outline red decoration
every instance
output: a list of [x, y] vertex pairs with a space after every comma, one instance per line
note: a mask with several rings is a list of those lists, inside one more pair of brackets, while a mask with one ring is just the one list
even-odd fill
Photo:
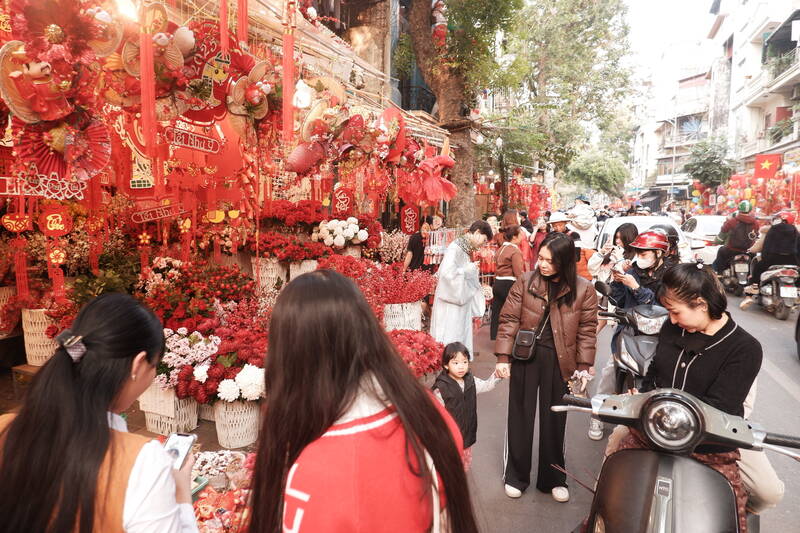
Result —
[[249, 30], [248, 25], [248, 0], [238, 0], [237, 7], [237, 40], [241, 43], [247, 43]]
[[294, 33], [296, 25], [296, 3], [290, 0], [284, 3], [284, 14], [283, 23], [284, 27], [282, 64], [283, 72], [282, 86], [283, 94], [282, 119], [282, 130], [284, 142], [288, 144], [292, 141], [294, 128], [294, 108], [293, 104], [294, 96], [295, 72], [294, 51], [295, 37]]
[[55, 205], [46, 208], [39, 216], [38, 223], [40, 230], [48, 237], [59, 237], [69, 234], [73, 227], [73, 220], [66, 205]]
[[755, 167], [754, 178], [765, 178], [770, 179], [774, 177], [781, 166], [781, 154], [760, 154], [755, 156]]
[[286, 165], [286, 171], [293, 172], [300, 174], [304, 174], [307, 172], [323, 158], [325, 153], [322, 144], [318, 142], [312, 142], [310, 143], [301, 143], [292, 151], [288, 158]]
[[3, 216], [1, 220], [4, 227], [9, 231], [15, 233], [20, 233], [29, 229], [31, 220], [28, 215], [20, 213], [10, 213]]
[[219, 17], [220, 47], [223, 54], [227, 54], [230, 48], [229, 41], [228, 18], [228, 0], [220, 0]]
[[26, 250], [27, 242], [25, 238], [19, 236], [11, 241], [11, 245], [14, 252], [14, 259], [17, 293], [18, 298], [26, 298], [30, 295], [27, 271], [27, 255]]
[[350, 214], [354, 206], [354, 195], [352, 190], [346, 187], [338, 187], [333, 194], [333, 200], [332, 211], [335, 216], [342, 216]]
[[400, 228], [402, 232], [410, 235], [416, 232], [419, 228], [419, 217], [418, 210], [411, 206], [406, 206], [402, 207], [400, 214]]

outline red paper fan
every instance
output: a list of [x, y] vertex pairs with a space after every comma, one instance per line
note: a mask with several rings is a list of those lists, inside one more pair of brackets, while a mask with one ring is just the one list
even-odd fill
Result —
[[88, 180], [97, 174], [109, 164], [111, 157], [111, 141], [107, 126], [97, 121], [92, 121], [84, 130], [74, 130], [68, 135], [65, 153], [65, 158], [72, 174], [72, 178], [82, 180]]
[[58, 147], [60, 142], [48, 140], [57, 136], [66, 136], [66, 131], [51, 127], [48, 131], [40, 125], [24, 125], [16, 118], [12, 118], [12, 124], [16, 127], [22, 125], [15, 142], [15, 149], [19, 158], [27, 164], [34, 164], [39, 174], [49, 176], [54, 173], [60, 177], [66, 176], [66, 162], [62, 154], [51, 147], [48, 142]]

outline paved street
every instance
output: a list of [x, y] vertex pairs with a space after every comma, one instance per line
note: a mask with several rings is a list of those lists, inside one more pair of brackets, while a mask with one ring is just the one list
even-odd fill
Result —
[[[571, 500], [565, 504], [556, 503], [549, 494], [538, 493], [533, 486], [517, 501], [504, 496], [502, 480], [502, 456], [508, 388], [504, 381], [494, 391], [479, 396], [479, 423], [478, 440], [475, 446], [470, 481], [482, 531], [497, 533], [532, 531], [544, 533], [571, 531], [588, 511], [592, 495], [572, 480], [570, 484]], [[762, 343], [765, 358], [758, 380], [758, 393], [753, 420], [763, 424], [770, 431], [800, 436], [800, 368], [793, 334], [796, 315], [792, 315], [788, 321], [781, 322], [754, 305], [747, 311], [738, 310], [739, 298], [729, 297], [732, 317]], [[598, 472], [605, 441], [597, 442], [589, 440], [586, 434], [589, 419], [584, 414], [570, 414], [566, 437], [567, 470], [590, 486]], [[762, 515], [762, 532], [796, 531], [800, 512], [800, 463], [780, 455], [770, 454], [770, 459], [786, 485], [786, 496], [780, 506]], [[488, 327], [483, 327], [476, 342], [477, 360], [472, 369], [478, 377], [485, 377], [493, 370], [494, 360], [491, 344], [488, 339]], [[610, 330], [606, 328], [599, 337], [598, 366], [605, 363], [609, 355]]]

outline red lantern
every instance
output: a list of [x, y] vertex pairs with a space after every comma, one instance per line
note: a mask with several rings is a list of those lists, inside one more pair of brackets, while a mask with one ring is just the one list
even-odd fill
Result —
[[323, 158], [324, 154], [324, 149], [321, 143], [317, 142], [311, 143], [303, 143], [297, 146], [288, 157], [286, 168], [287, 171], [303, 174], [309, 170]]

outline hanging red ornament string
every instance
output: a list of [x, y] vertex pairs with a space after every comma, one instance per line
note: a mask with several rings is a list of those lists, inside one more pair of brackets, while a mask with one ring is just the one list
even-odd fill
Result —
[[139, 247], [140, 263], [141, 273], [144, 274], [149, 271], [149, 254], [150, 248], [151, 238], [150, 234], [145, 231], [138, 235]]
[[[31, 218], [25, 213], [24, 202], [20, 210], [15, 213], [6, 213], [0, 220], [5, 229], [17, 235], [10, 243], [14, 254], [14, 264], [16, 280], [17, 293], [20, 298], [27, 298], [29, 294], [29, 287], [27, 271], [27, 256], [26, 252], [27, 240], [21, 236], [21, 232], [31, 229]], [[20, 207], [20, 202], [16, 203], [18, 210]]]
[[140, 58], [141, 111], [142, 141], [145, 147], [145, 153], [149, 157], [157, 196], [160, 196], [162, 191], [161, 174], [157, 158], [156, 140], [157, 128], [155, 111], [156, 99], [154, 63], [153, 29], [155, 10], [143, 7], [141, 13]]
[[221, 0], [220, 4], [219, 13], [220, 46], [220, 49], [223, 54], [227, 54], [230, 48], [229, 41], [228, 16], [228, 0]]
[[283, 103], [282, 113], [283, 125], [282, 130], [284, 142], [286, 143], [287, 148], [293, 137], [294, 123], [294, 108], [293, 104], [294, 96], [294, 79], [295, 75], [294, 48], [296, 21], [296, 2], [291, 0], [285, 0], [284, 5], [283, 19], [284, 31], [282, 64], [283, 70], [282, 77]]
[[241, 43], [248, 44], [248, 39], [249, 28], [248, 13], [249, 7], [248, 0], [238, 0], [237, 7], [237, 40]]

